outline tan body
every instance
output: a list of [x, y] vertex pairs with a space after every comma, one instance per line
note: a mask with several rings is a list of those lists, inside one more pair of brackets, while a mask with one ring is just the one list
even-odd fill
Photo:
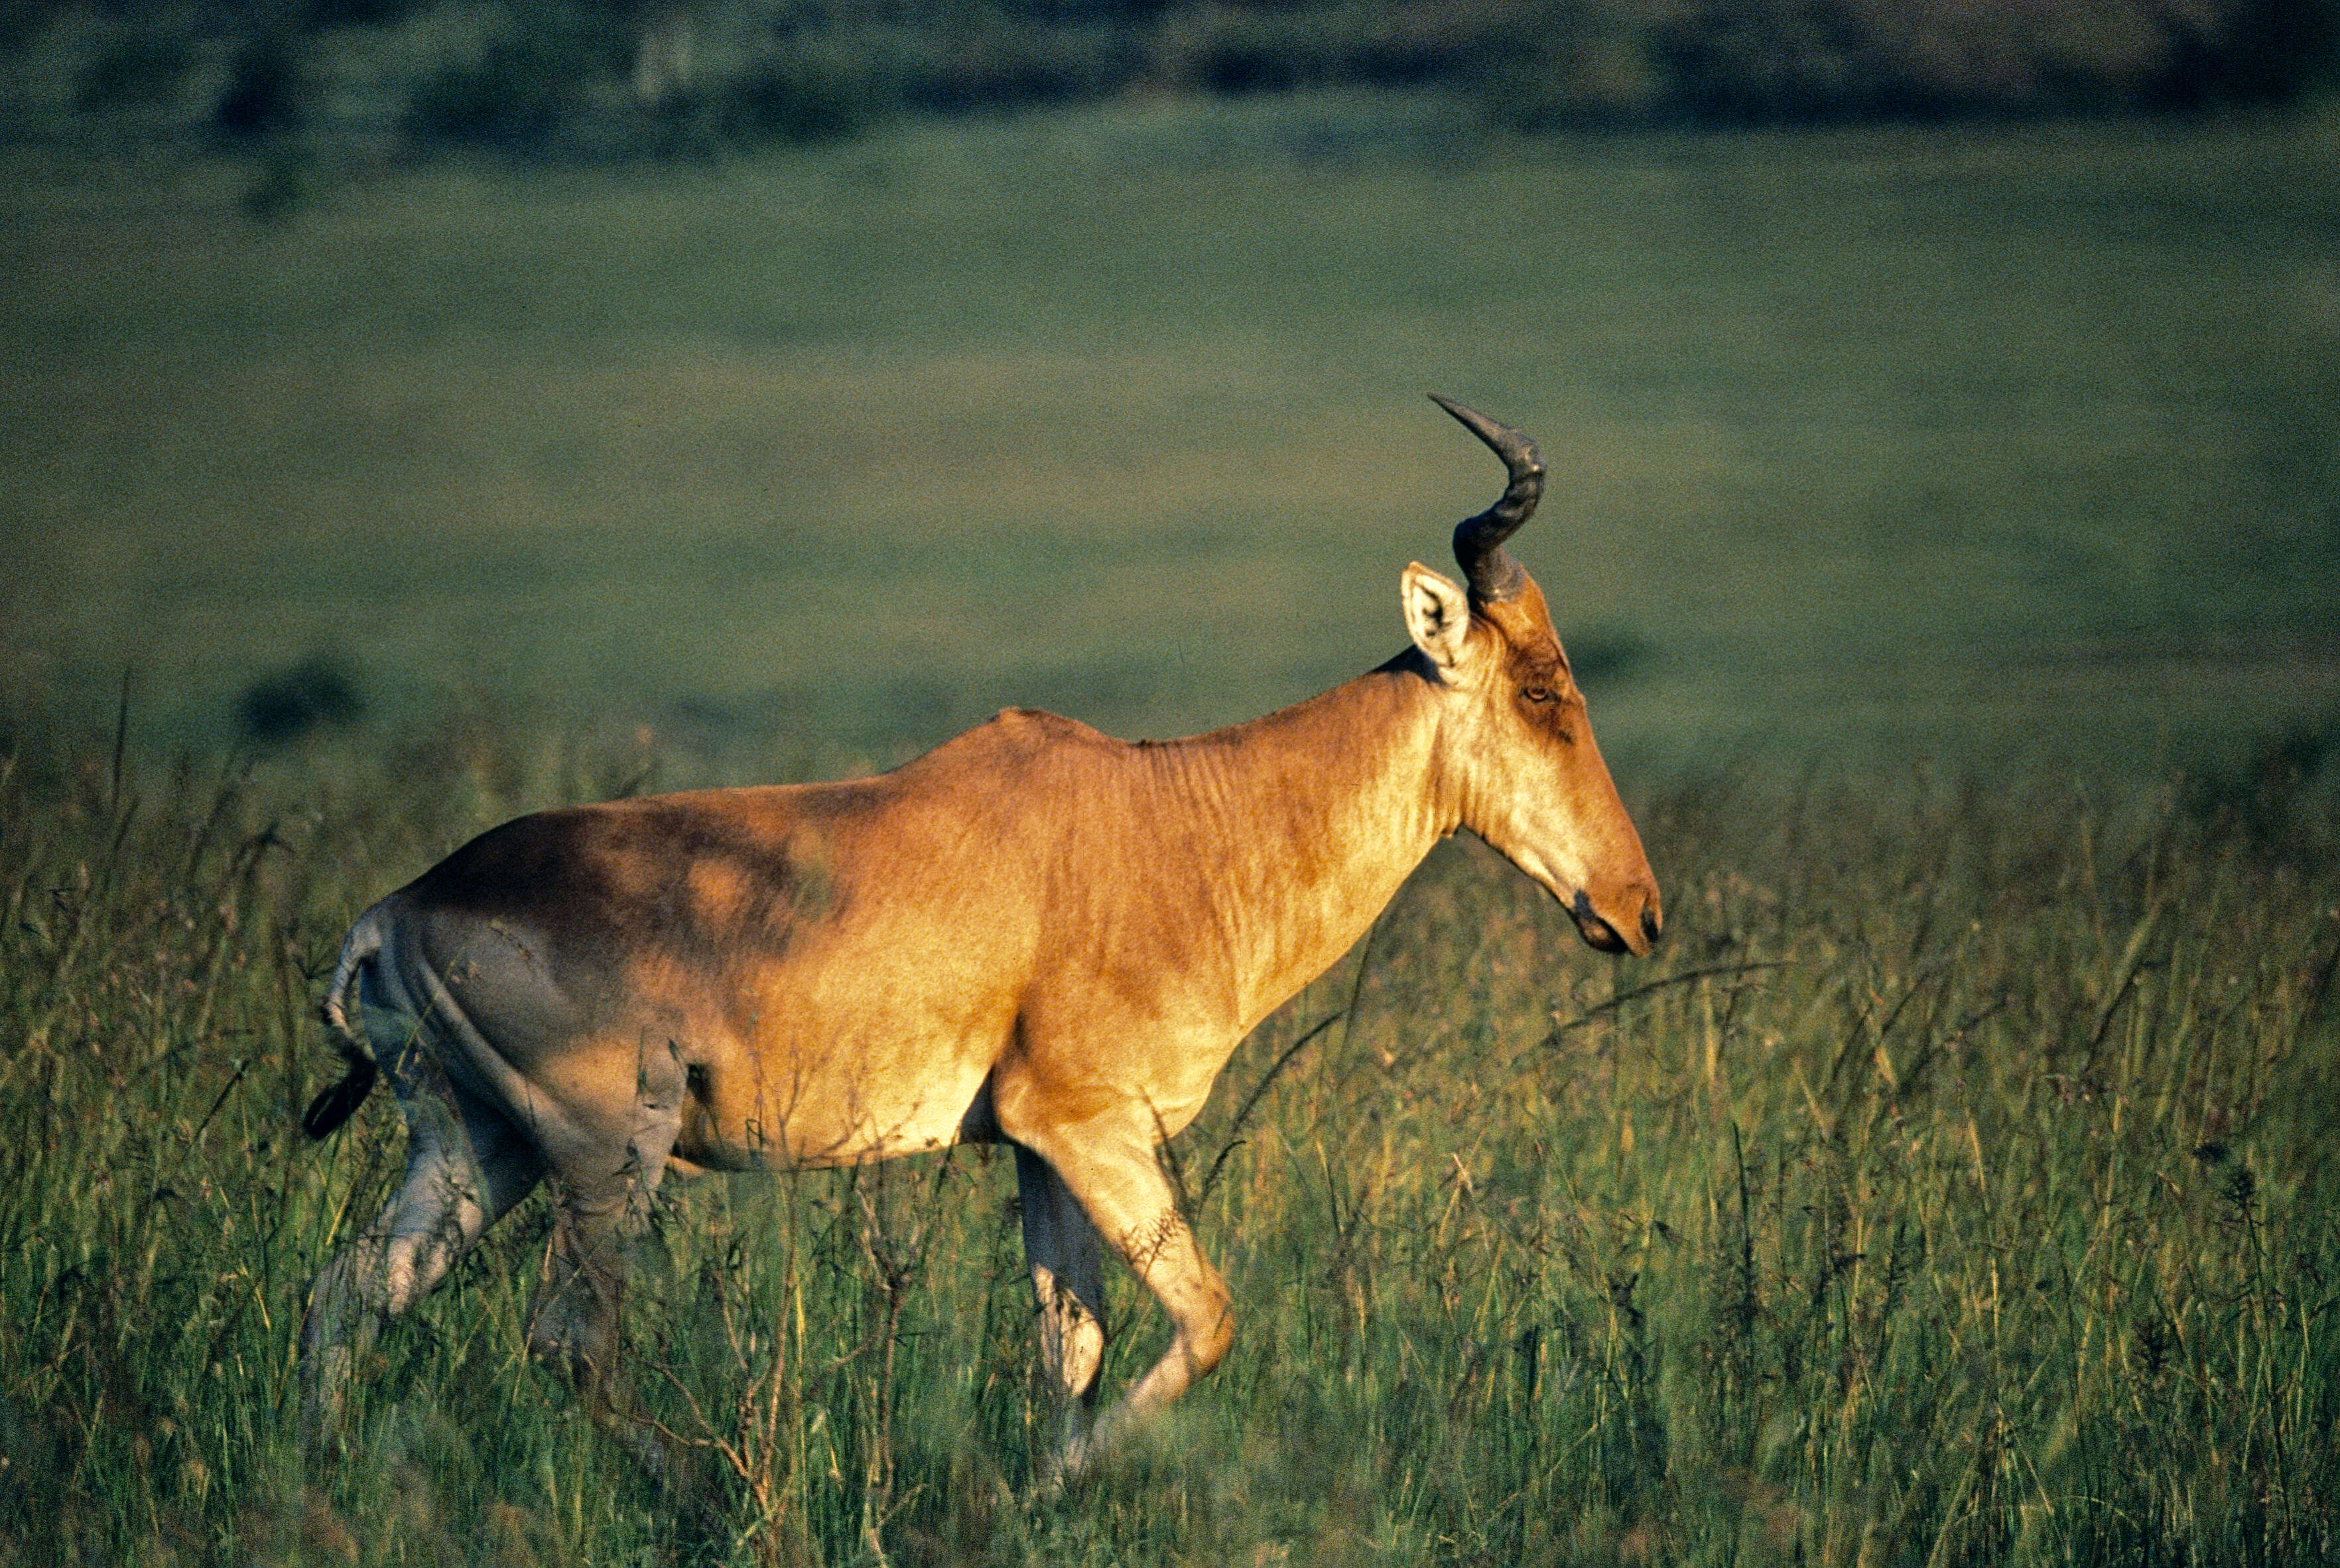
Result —
[[[328, 997], [327, 1017], [389, 1065], [414, 1137], [409, 1182], [369, 1232], [320, 1276], [303, 1337], [312, 1416], [330, 1416], [356, 1345], [436, 1282], [461, 1250], [549, 1173], [563, 1204], [556, 1265], [530, 1338], [600, 1388], [614, 1354], [622, 1236], [669, 1165], [733, 1169], [848, 1164], [985, 1140], [1016, 1145], [1046, 1362], [1075, 1415], [1062, 1463], [1074, 1469], [1221, 1358], [1232, 1331], [1227, 1290], [1196, 1249], [1157, 1163], [1156, 1144], [1192, 1120], [1238, 1041], [1358, 938], [1439, 837], [1467, 826], [1560, 896], [1595, 946], [1644, 951], [1660, 928], [1655, 883], [1604, 768], [1534, 584], [1489, 600], [1413, 565], [1402, 584], [1413, 648], [1383, 668], [1279, 714], [1185, 741], [1126, 744], [1052, 715], [1013, 710], [892, 773], [853, 782], [699, 792], [540, 813], [484, 834], [360, 918]], [[1170, 1350], [1093, 1433], [1079, 1425], [1102, 1351], [1100, 1249], [1136, 1269], [1176, 1325]]]

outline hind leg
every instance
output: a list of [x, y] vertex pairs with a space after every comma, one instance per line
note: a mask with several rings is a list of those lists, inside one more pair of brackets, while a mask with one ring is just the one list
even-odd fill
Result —
[[305, 1427], [312, 1440], [342, 1418], [349, 1377], [386, 1324], [437, 1286], [453, 1264], [492, 1224], [530, 1192], [544, 1174], [544, 1162], [530, 1140], [492, 1107], [453, 1085], [434, 1059], [410, 1044], [392, 1063], [392, 1077], [410, 1131], [407, 1178], [370, 1226], [332, 1260], [312, 1286], [302, 1328], [301, 1361]]
[[530, 1352], [563, 1373], [588, 1403], [594, 1419], [614, 1434], [655, 1473], [670, 1481], [679, 1480], [678, 1461], [628, 1417], [631, 1399], [618, 1370], [622, 1302], [631, 1242], [644, 1226], [679, 1126], [686, 1073], [678, 1049], [669, 1042], [661, 1047], [645, 1044], [637, 1055], [633, 1101], [601, 1116], [576, 1114], [557, 1146], [549, 1148], [559, 1194], [558, 1213], [537, 1295], [530, 1309]]
[[565, 1179], [537, 1294], [530, 1308], [529, 1344], [530, 1353], [562, 1372], [583, 1393], [605, 1387], [615, 1369], [630, 1245], [647, 1217], [658, 1176], [645, 1166], [588, 1184], [574, 1184]]

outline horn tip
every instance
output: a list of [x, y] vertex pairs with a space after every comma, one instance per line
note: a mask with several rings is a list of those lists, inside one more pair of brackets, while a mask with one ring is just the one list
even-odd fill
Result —
[[1425, 394], [1502, 459], [1514, 472], [1527, 472], [1541, 476], [1544, 469], [1535, 442], [1523, 432], [1443, 394], [1433, 392]]

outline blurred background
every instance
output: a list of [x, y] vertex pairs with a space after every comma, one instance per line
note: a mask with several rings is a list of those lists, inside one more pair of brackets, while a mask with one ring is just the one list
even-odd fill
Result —
[[458, 714], [658, 753], [671, 781], [825, 773], [891, 763], [1011, 702], [1052, 707], [1125, 736], [1177, 734], [1251, 717], [1372, 666], [1400, 646], [1395, 576], [1497, 491], [1497, 465], [1420, 395], [1455, 394], [1538, 436], [1555, 483], [1516, 551], [1546, 587], [1621, 779], [1700, 769], [1988, 771], [2018, 758], [2144, 783], [2188, 769], [2246, 789], [2340, 772], [2340, 15], [2334, 0], [1056, 0], [570, 4], [365, 0], [64, 5], [30, 0], [0, 10], [0, 722], [14, 735], [110, 731], [158, 753], [377, 741]]

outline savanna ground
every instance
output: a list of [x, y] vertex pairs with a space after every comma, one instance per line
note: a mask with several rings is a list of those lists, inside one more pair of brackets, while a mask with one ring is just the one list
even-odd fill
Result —
[[[0, 793], [0, 1553], [53, 1562], [2297, 1563], [2340, 1555], [2335, 1097], [2340, 894], [2328, 751], [2340, 727], [2340, 140], [2331, 119], [1512, 141], [1422, 97], [1141, 105], [886, 133], [857, 144], [686, 171], [438, 169], [390, 174], [254, 225], [229, 165], [68, 167], [18, 151], [0, 195], [5, 748]], [[1026, 1490], [1046, 1444], [1006, 1161], [972, 1154], [794, 1181], [676, 1186], [643, 1251], [630, 1354], [650, 1407], [707, 1452], [719, 1521], [671, 1506], [521, 1356], [521, 1315], [548, 1220], [524, 1207], [381, 1350], [342, 1456], [304, 1466], [292, 1422], [292, 1345], [305, 1281], [402, 1168], [386, 1097], [328, 1146], [297, 1139], [296, 1108], [332, 1069], [310, 1010], [349, 916], [472, 832], [520, 809], [647, 787], [880, 767], [1012, 700], [1046, 703], [1122, 733], [1173, 733], [1247, 717], [1374, 663], [1398, 645], [1393, 576], [1494, 492], [1492, 465], [1416, 394], [1437, 389], [1529, 425], [1557, 478], [1519, 552], [1548, 589], [1669, 898], [1668, 945], [1630, 966], [1578, 950], [1559, 913], [1474, 843], [1443, 849], [1354, 955], [1263, 1028], [1169, 1158], [1241, 1315], [1231, 1361], [1115, 1473], [1050, 1502]], [[1162, 1323], [1120, 1279], [1109, 1385], [1157, 1352]]]

